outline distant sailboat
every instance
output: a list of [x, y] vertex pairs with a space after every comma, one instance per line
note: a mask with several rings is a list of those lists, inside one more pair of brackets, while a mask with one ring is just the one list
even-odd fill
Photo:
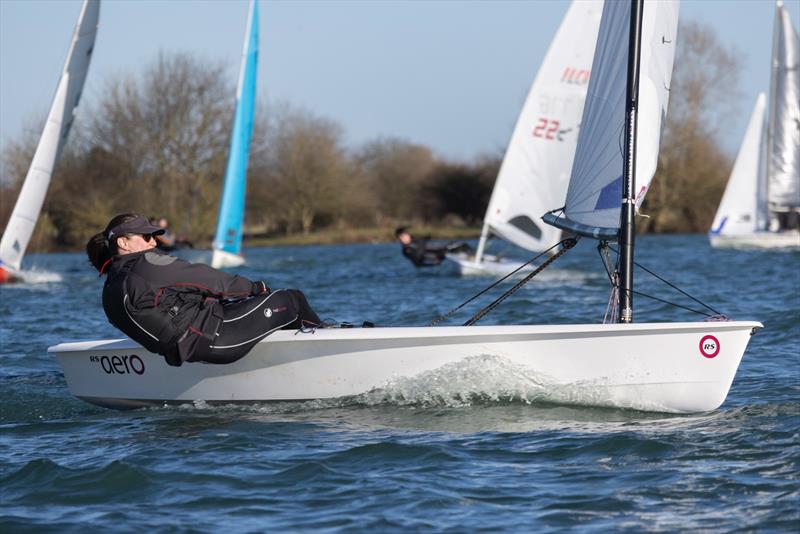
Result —
[[498, 175], [486, 213], [477, 252], [473, 255], [449, 254], [447, 259], [457, 264], [462, 274], [505, 274], [519, 267], [521, 263], [484, 253], [488, 239], [492, 234], [529, 251], [543, 251], [558, 241], [561, 231], [542, 223], [540, 218], [543, 213], [564, 200], [578, 137], [578, 132], [590, 75], [603, 2], [582, 2], [574, 1], [568, 9], [538, 71], [519, 116]]
[[710, 243], [715, 247], [755, 248], [762, 249], [800, 249], [800, 42], [783, 2], [776, 3], [776, 13], [772, 59], [772, 76], [768, 122], [765, 116], [765, 95], [759, 95], [724, 194], [709, 233]]
[[242, 56], [237, 92], [236, 108], [226, 171], [218, 218], [216, 234], [213, 244], [213, 253], [211, 265], [216, 268], [235, 267], [243, 264], [245, 260], [241, 254], [242, 232], [246, 187], [246, 175], [255, 109], [258, 45], [259, 39], [258, 7], [257, 2], [251, 0]]
[[488, 356], [508, 361], [520, 374], [537, 377], [542, 399], [558, 402], [621, 407], [664, 412], [701, 412], [715, 409], [724, 402], [750, 337], [762, 324], [752, 321], [728, 321], [632, 324], [632, 271], [636, 172], [641, 174], [645, 188], [656, 169], [662, 119], [666, 112], [677, 28], [678, 2], [605, 2], [579, 140], [563, 217], [549, 214], [550, 222], [590, 238], [618, 241], [622, 252], [612, 291], [621, 312], [617, 324], [512, 325], [472, 326], [477, 315], [462, 326], [427, 327], [337, 328], [275, 332], [259, 342], [244, 358], [223, 366], [189, 362], [177, 368], [128, 339], [60, 344], [49, 349], [58, 358], [71, 393], [91, 403], [118, 408], [202, 401], [213, 403], [280, 401], [342, 397], [370, 393], [398, 381], [424, 377], [428, 372]]
[[73, 123], [92, 55], [98, 24], [100, 0], [84, 0], [64, 66], [43, 131], [21, 190], [0, 242], [0, 284], [18, 279], [21, 275], [22, 260], [39, 217], [52, 175]]

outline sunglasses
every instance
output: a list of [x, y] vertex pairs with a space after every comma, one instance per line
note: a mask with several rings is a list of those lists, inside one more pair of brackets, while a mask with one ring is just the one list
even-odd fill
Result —
[[149, 242], [155, 238], [152, 234], [126, 234], [125, 237], [129, 238], [129, 239], [136, 236], [140, 236], [145, 242]]

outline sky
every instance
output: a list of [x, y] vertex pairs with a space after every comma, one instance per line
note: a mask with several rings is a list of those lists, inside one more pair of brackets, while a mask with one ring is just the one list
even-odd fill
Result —
[[[342, 124], [347, 145], [353, 148], [383, 135], [430, 146], [441, 157], [468, 161], [482, 154], [500, 154], [504, 150], [539, 65], [569, 3], [561, 0], [433, 1], [283, 1], [261, 0], [261, 43], [258, 84], [259, 98], [268, 102], [285, 101]], [[160, 52], [188, 52], [227, 64], [232, 86], [236, 83], [247, 13], [246, 0], [103, 0], [96, 46], [78, 114], [100, 100], [103, 87], [111, 77], [140, 73]], [[34, 130], [48, 111], [81, 6], [81, 0], [0, 0], [0, 152], [10, 141]], [[725, 133], [724, 146], [732, 154], [738, 146], [758, 92], [768, 90], [774, 4], [773, 0], [682, 0], [680, 18], [710, 24], [725, 45], [737, 48], [742, 57], [740, 112]], [[800, 16], [800, 0], [785, 0], [797, 29]]]

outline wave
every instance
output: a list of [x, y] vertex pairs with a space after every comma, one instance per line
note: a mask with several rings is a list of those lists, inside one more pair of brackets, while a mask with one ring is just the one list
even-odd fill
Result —
[[63, 281], [63, 275], [57, 272], [37, 269], [34, 269], [16, 272], [15, 276], [21, 280], [16, 283], [6, 285], [6, 287], [11, 288], [24, 287], [30, 285], [35, 285], [53, 283], [58, 283]]

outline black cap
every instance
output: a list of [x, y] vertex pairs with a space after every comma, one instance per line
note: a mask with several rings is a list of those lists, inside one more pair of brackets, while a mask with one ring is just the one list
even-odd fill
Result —
[[106, 237], [110, 240], [111, 239], [126, 234], [157, 235], [165, 234], [165, 229], [159, 227], [152, 224], [144, 217], [140, 215], [136, 215], [133, 219], [122, 223], [107, 231]]

